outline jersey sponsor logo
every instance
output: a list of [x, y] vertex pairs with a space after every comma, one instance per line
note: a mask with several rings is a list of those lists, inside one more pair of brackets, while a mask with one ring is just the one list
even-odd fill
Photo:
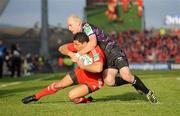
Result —
[[98, 61], [99, 59], [99, 54], [94, 54], [94, 61]]
[[87, 55], [83, 55], [79, 57], [82, 61], [83, 61], [84, 65], [89, 65], [93, 63], [93, 62], [92, 58], [88, 55], [86, 54]]
[[99, 60], [100, 58], [99, 54], [97, 53], [95, 49], [92, 50], [92, 51], [94, 62]]
[[89, 35], [93, 34], [93, 31], [90, 25], [89, 24], [85, 24], [83, 28], [84, 28], [84, 32], [89, 36]]
[[170, 25], [177, 25], [175, 24], [179, 25], [180, 23], [180, 16], [175, 15], [177, 16], [173, 16], [167, 15], [165, 18], [165, 24]]

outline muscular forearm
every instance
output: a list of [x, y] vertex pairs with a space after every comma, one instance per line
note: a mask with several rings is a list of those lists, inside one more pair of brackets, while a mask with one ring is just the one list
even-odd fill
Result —
[[95, 45], [91, 45], [89, 42], [86, 47], [77, 53], [81, 54], [85, 54], [89, 52], [94, 48], [95, 48]]
[[68, 49], [66, 44], [61, 46], [60, 46], [58, 50], [60, 50], [58, 51], [64, 55], [72, 56], [71, 55], [72, 53], [74, 53], [69, 50]]
[[89, 52], [96, 47], [97, 43], [96, 36], [95, 35], [91, 35], [89, 38], [89, 41], [86, 47], [78, 52], [78, 53], [82, 55], [83, 54], [85, 54]]

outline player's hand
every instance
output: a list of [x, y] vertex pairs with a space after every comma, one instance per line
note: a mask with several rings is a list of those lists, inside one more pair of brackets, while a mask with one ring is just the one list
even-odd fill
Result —
[[77, 62], [78, 58], [77, 56], [76, 58], [76, 53], [70, 52], [68, 55], [71, 59], [73, 62]]
[[85, 66], [82, 60], [78, 59], [77, 62], [76, 62], [79, 68], [84, 69], [85, 67]]
[[73, 62], [77, 62], [78, 58], [75, 56], [76, 57], [71, 57], [71, 59]]
[[77, 62], [78, 60], [79, 59], [75, 56], [71, 57], [70, 57], [73, 62]]

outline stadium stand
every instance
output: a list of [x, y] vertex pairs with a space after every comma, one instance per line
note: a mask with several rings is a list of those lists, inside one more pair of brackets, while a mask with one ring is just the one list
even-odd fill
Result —
[[111, 33], [109, 34], [113, 35], [116, 40], [117, 38], [117, 40], [119, 44], [125, 51], [129, 58], [129, 61], [132, 63], [165, 63], [169, 62], [174, 63], [180, 63], [180, 36], [179, 36], [175, 33], [171, 31], [172, 32], [167, 32], [166, 34], [162, 35], [156, 30], [145, 31], [145, 33], [140, 32], [133, 30], [129, 30], [127, 31], [116, 33]]

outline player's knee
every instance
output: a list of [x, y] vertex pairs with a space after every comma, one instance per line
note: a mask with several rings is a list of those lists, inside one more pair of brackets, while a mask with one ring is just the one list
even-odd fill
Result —
[[76, 98], [73, 92], [70, 91], [68, 94], [68, 98], [72, 101]]
[[114, 86], [115, 85], [115, 81], [114, 78], [113, 78], [110, 76], [106, 77], [104, 80], [106, 85], [110, 86]]

